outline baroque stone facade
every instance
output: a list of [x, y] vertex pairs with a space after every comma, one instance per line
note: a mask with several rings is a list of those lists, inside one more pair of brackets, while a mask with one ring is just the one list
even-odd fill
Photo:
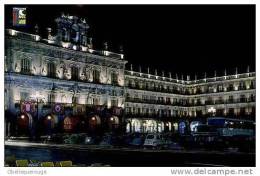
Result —
[[102, 51], [93, 49], [92, 39], [88, 37], [87, 32], [89, 27], [84, 19], [79, 19], [74, 16], [62, 16], [56, 19], [57, 27], [56, 35], [52, 35], [52, 29], [48, 28], [48, 35], [46, 39], [39, 36], [37, 27], [34, 34], [25, 33], [11, 29], [6, 29], [5, 44], [5, 116], [7, 135], [12, 135], [17, 132], [17, 127], [23, 133], [33, 133], [31, 129], [40, 127], [42, 133], [55, 132], [61, 132], [101, 131], [121, 130], [129, 132], [157, 132], [177, 130], [180, 121], [190, 122], [197, 119], [202, 120], [209, 116], [224, 116], [253, 119], [255, 118], [255, 73], [250, 72], [232, 75], [196, 80], [172, 78], [170, 73], [168, 77], [163, 74], [159, 77], [156, 70], [155, 74], [138, 72], [132, 70], [125, 70], [126, 61], [123, 54], [109, 51], [106, 42]]

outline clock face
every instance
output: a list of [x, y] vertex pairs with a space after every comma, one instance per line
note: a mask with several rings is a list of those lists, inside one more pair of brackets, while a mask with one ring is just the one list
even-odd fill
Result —
[[61, 105], [60, 104], [56, 104], [54, 108], [55, 109], [55, 113], [56, 111], [57, 113], [61, 111]]
[[34, 105], [29, 101], [24, 101], [22, 104], [22, 108], [21, 106], [22, 110], [21, 108], [22, 112], [24, 112], [29, 113], [34, 112]]
[[25, 110], [26, 112], [30, 112], [31, 110], [31, 103], [29, 102], [25, 102]]

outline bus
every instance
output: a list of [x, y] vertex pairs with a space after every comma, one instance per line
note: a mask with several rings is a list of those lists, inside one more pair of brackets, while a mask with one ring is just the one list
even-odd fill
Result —
[[214, 127], [216, 129], [217, 129], [219, 136], [227, 137], [242, 136], [252, 137], [255, 136], [255, 122], [253, 121], [248, 120], [236, 119], [220, 117], [209, 117], [207, 120], [207, 125]]

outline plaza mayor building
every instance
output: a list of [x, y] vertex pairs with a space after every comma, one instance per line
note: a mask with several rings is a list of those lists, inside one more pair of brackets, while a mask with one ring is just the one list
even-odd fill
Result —
[[85, 20], [75, 16], [63, 15], [55, 20], [57, 26], [55, 31], [49, 27], [46, 31], [47, 37], [39, 36], [39, 29], [36, 24], [34, 33], [27, 33], [12, 29], [6, 29], [5, 34], [5, 87], [4, 91], [5, 103], [5, 127], [6, 136], [28, 134], [37, 132], [41, 134], [71, 132], [76, 133], [87, 132], [92, 133], [117, 131], [132, 132], [177, 132], [180, 127], [187, 126], [193, 121], [205, 122], [205, 118], [213, 116], [245, 119], [255, 121], [255, 73], [247, 69], [247, 73], [238, 73], [237, 68], [232, 75], [227, 75], [225, 70], [222, 76], [206, 77], [202, 79], [194, 79], [179, 77], [170, 73], [152, 71], [148, 68], [142, 71], [141, 67], [137, 70], [133, 70], [132, 65], [129, 70], [125, 70], [127, 62], [124, 58], [122, 47], [119, 53], [111, 52], [106, 42], [101, 50], [97, 50], [93, 47], [92, 40], [87, 34], [89, 27]]

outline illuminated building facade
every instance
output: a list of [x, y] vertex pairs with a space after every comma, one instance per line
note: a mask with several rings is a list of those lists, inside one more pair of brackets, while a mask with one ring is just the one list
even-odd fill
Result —
[[192, 121], [206, 122], [205, 121], [207, 117], [214, 116], [255, 120], [255, 72], [249, 72], [249, 67], [247, 73], [239, 74], [237, 72], [233, 75], [226, 75], [218, 77], [190, 80], [190, 76], [187, 76], [187, 80], [182, 79], [178, 79], [178, 77], [172, 78], [171, 72], [167, 78], [163, 72], [160, 76], [158, 75], [156, 69], [154, 74], [149, 73], [149, 67], [146, 73], [133, 71], [132, 69], [125, 72], [125, 86], [127, 87], [125, 103], [125, 114], [127, 118], [127, 131], [149, 132], [176, 131], [180, 131], [180, 127], [190, 131], [190, 125]]
[[109, 51], [106, 43], [103, 51], [93, 50], [92, 41], [87, 35], [88, 26], [84, 19], [79, 19], [74, 16], [67, 16], [63, 15], [56, 19], [57, 26], [57, 33], [54, 37], [50, 28], [47, 29], [48, 35], [47, 40], [38, 35], [38, 27], [35, 28], [35, 34], [30, 34], [17, 31], [10, 29], [6, 30], [5, 82], [5, 108], [9, 117], [7, 128], [13, 129], [11, 121], [15, 121], [17, 126], [28, 132], [28, 127], [34, 127], [39, 123], [42, 131], [84, 131], [85, 129], [102, 130], [104, 129], [111, 130], [117, 129], [122, 120], [122, 109], [124, 105], [124, 73], [126, 61], [123, 58], [123, 54], [118, 54]]
[[255, 73], [249, 72], [242, 74], [226, 75], [219, 77], [207, 78], [200, 80], [196, 80], [172, 78], [170, 73], [168, 77], [163, 74], [159, 76], [156, 71], [152, 75], [148, 69], [146, 73], [125, 69], [126, 61], [122, 52], [116, 53], [109, 51], [106, 42], [102, 51], [93, 49], [92, 39], [87, 34], [89, 26], [84, 19], [79, 19], [74, 16], [62, 16], [56, 19], [57, 29], [55, 36], [51, 28], [47, 29], [47, 39], [38, 34], [38, 29], [36, 25], [34, 34], [25, 33], [10, 29], [6, 29], [5, 45], [5, 123], [7, 136], [34, 133], [47, 133], [70, 132], [99, 132], [118, 130], [129, 132], [154, 132], [177, 131], [180, 126], [180, 122], [187, 124], [194, 120], [202, 120], [209, 116], [224, 116], [254, 120], [255, 116]]

